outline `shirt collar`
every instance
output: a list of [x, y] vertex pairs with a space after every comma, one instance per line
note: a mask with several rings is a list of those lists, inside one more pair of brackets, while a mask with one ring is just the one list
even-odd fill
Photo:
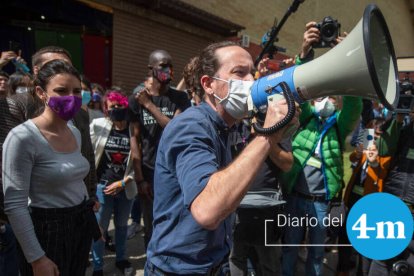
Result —
[[229, 127], [227, 124], [211, 106], [205, 102], [202, 102], [199, 106], [199, 107], [204, 113], [210, 117], [218, 131], [228, 132], [230, 128]]

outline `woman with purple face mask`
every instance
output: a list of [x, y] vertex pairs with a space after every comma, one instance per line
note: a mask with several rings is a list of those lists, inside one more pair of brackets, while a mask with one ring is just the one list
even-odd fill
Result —
[[80, 109], [82, 101], [79, 73], [69, 64], [61, 60], [54, 60], [42, 65], [35, 80], [35, 90], [37, 95], [45, 105], [43, 113], [11, 130], [5, 141], [3, 149], [3, 178], [5, 211], [22, 250], [20, 266], [20, 275], [84, 275], [92, 239], [99, 239], [101, 234], [92, 208], [95, 202], [88, 200], [88, 193], [83, 181], [89, 170], [89, 163], [81, 154], [81, 137], [79, 131], [68, 123]]

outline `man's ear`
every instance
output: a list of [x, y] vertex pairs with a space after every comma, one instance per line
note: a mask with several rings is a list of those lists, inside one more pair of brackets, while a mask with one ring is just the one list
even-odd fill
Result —
[[36, 86], [35, 89], [36, 95], [43, 101], [41, 102], [46, 102], [47, 97], [46, 93], [40, 86]]
[[212, 80], [209, 76], [205, 75], [203, 75], [200, 80], [200, 83], [202, 87], [207, 95], [211, 95], [214, 94], [214, 89], [212, 87]]

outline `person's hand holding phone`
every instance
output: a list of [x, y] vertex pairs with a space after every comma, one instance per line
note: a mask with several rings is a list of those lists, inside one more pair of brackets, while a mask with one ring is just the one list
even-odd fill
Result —
[[364, 147], [363, 143], [360, 143], [360, 145], [359, 143], [355, 149], [355, 156], [357, 159], [361, 159], [362, 155], [364, 151]]
[[8, 63], [12, 60], [18, 57], [16, 53], [13, 51], [2, 51], [0, 57], [0, 68], [4, 67]]

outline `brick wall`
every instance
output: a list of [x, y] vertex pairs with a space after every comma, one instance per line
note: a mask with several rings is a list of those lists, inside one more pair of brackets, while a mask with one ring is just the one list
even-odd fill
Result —
[[114, 10], [113, 23], [113, 52], [112, 81], [113, 85], [117, 85], [123, 87], [127, 92], [131, 92], [136, 85], [143, 81], [148, 71], [148, 57], [151, 52], [156, 49], [163, 49], [169, 52], [173, 58], [174, 72], [175, 72], [173, 84], [177, 84], [180, 81], [183, 68], [190, 58], [198, 54], [201, 50], [213, 40], [203, 36], [198, 36], [185, 30], [146, 19], [135, 14], [119, 10]]

